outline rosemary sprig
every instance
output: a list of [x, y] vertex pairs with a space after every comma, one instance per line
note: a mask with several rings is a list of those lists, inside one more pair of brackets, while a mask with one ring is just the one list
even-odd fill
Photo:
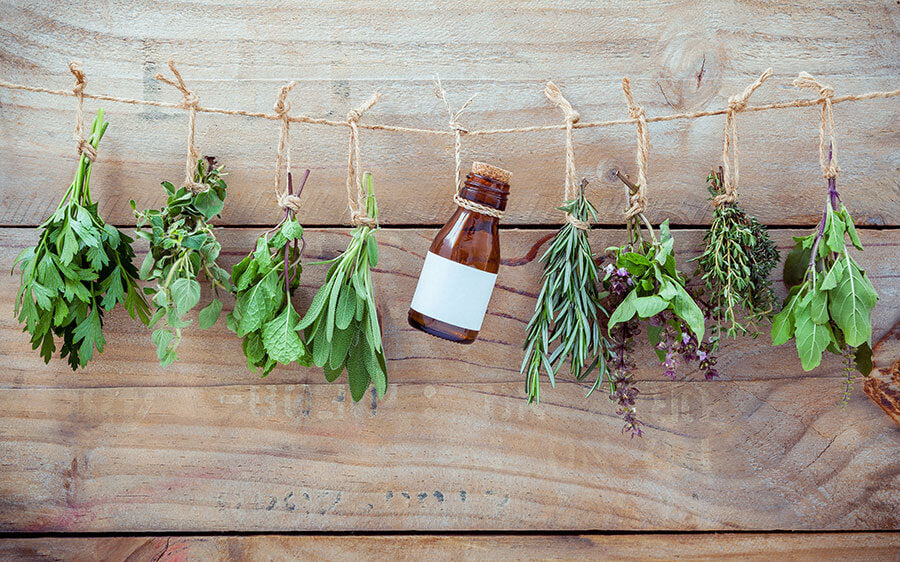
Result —
[[[598, 381], [606, 376], [607, 344], [601, 327], [600, 316], [606, 314], [601, 305], [602, 296], [598, 289], [599, 276], [588, 239], [588, 232], [567, 221], [559, 230], [541, 260], [544, 266], [541, 291], [538, 297], [534, 314], [528, 325], [525, 344], [525, 356], [519, 372], [526, 375], [526, 388], [529, 403], [540, 401], [540, 373], [542, 368], [554, 387], [556, 374], [568, 359], [571, 371], [578, 380], [584, 379], [595, 367], [599, 369]], [[596, 220], [597, 211], [583, 193], [588, 181], [582, 180], [577, 197], [564, 203], [559, 209], [584, 222]]]
[[[779, 254], [765, 227], [755, 218], [748, 215], [735, 203], [725, 203], [715, 208], [711, 224], [704, 237], [704, 252], [695, 259], [708, 296], [708, 314], [712, 320], [710, 340], [714, 349], [718, 347], [721, 337], [735, 338], [741, 335], [749, 335], [755, 338], [760, 334], [757, 325], [760, 321], [770, 319], [777, 302], [769, 278], [770, 271], [778, 264]], [[713, 198], [724, 192], [721, 168], [719, 172], [711, 171], [707, 179], [710, 194]]]

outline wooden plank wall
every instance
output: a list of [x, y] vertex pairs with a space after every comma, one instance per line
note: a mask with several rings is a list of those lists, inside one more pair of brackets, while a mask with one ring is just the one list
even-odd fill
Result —
[[[17, 277], [0, 280], [0, 444], [0, 557], [90, 559], [235, 558], [585, 558], [760, 557], [897, 559], [900, 504], [900, 430], [858, 390], [845, 409], [837, 404], [842, 374], [836, 358], [805, 374], [790, 347], [772, 349], [765, 339], [728, 342], [722, 351], [720, 381], [666, 380], [646, 350], [640, 357], [640, 412], [648, 427], [642, 440], [623, 437], [612, 405], [604, 397], [583, 398], [585, 388], [566, 375], [536, 408], [525, 403], [519, 367], [523, 334], [539, 287], [539, 257], [558, 223], [563, 167], [561, 131], [464, 139], [463, 158], [491, 161], [514, 171], [509, 211], [502, 232], [503, 265], [481, 340], [465, 349], [411, 331], [404, 319], [428, 241], [453, 210], [451, 138], [362, 131], [362, 165], [375, 173], [384, 228], [379, 234], [382, 256], [376, 276], [391, 383], [385, 400], [352, 403], [343, 384], [327, 384], [316, 370], [279, 369], [263, 380], [245, 370], [237, 338], [223, 327], [187, 333], [177, 365], [159, 368], [148, 332], [117, 311], [106, 323], [107, 351], [83, 372], [73, 373], [57, 360], [44, 366], [10, 315]], [[385, 95], [363, 120], [419, 127], [446, 127], [446, 112], [432, 93], [431, 76], [439, 72], [452, 104], [480, 94], [461, 122], [472, 128], [558, 123], [561, 115], [543, 99], [542, 83], [553, 78], [586, 121], [626, 117], [619, 81], [626, 74], [649, 115], [719, 107], [771, 65], [776, 75], [752, 97], [758, 104], [809, 96], [789, 84], [800, 69], [819, 76], [840, 94], [900, 88], [900, 5], [896, 2], [546, 2], [177, 2], [144, 1], [107, 3], [0, 2], [0, 80], [69, 89], [68, 60], [82, 59], [90, 92], [175, 102], [180, 94], [152, 79], [172, 54], [203, 105], [269, 111], [280, 85], [294, 79], [293, 111], [337, 119], [377, 88]], [[835, 108], [843, 198], [857, 218], [866, 251], [857, 255], [882, 297], [874, 314], [877, 367], [888, 367], [900, 354], [900, 252], [900, 103], [895, 99], [841, 104]], [[73, 99], [0, 89], [0, 271], [36, 239], [35, 228], [55, 206], [74, 169]], [[817, 158], [817, 108], [740, 114], [741, 202], [771, 227], [782, 252], [816, 222], [825, 196]], [[110, 125], [91, 184], [105, 217], [124, 227], [134, 224], [128, 200], [144, 207], [162, 204], [161, 179], [181, 179], [187, 115], [173, 110], [104, 103]], [[271, 194], [278, 125], [270, 121], [202, 114], [197, 119], [198, 146], [230, 169], [228, 201], [220, 223], [224, 262], [235, 263], [279, 213]], [[651, 124], [650, 217], [674, 223], [680, 260], [695, 256], [710, 212], [702, 179], [721, 156], [722, 117]], [[334, 256], [346, 243], [346, 129], [294, 125], [292, 163], [314, 170], [303, 196], [309, 258]], [[610, 170], [634, 173], [634, 127], [576, 130], [577, 174], [588, 177], [602, 218], [591, 239], [597, 249], [619, 242], [623, 195]], [[304, 308], [324, 276], [321, 268], [307, 267], [296, 303]]]

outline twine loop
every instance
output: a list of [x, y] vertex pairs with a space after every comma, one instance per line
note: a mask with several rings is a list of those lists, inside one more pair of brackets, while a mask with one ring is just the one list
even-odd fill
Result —
[[92, 163], [97, 159], [97, 151], [83, 136], [84, 127], [83, 108], [84, 90], [86, 86], [86, 77], [81, 67], [81, 63], [77, 61], [71, 61], [69, 67], [70, 71], [75, 77], [76, 83], [72, 91], [77, 99], [76, 120], [76, 125], [74, 133], [74, 137], [76, 141], [76, 153], [83, 156]]
[[[746, 87], [742, 93], [734, 95], [729, 98], [723, 137], [723, 193], [718, 195], [714, 199], [714, 205], [717, 207], [724, 204], [734, 204], [737, 200], [737, 189], [739, 181], [739, 170], [737, 140], [737, 127], [735, 114], [744, 110], [751, 95], [767, 80], [773, 75], [772, 69], [768, 68], [751, 84]], [[733, 178], [732, 175], [732, 163], [733, 165]]]
[[[834, 91], [832, 87], [819, 82], [811, 75], [805, 72], [800, 72], [797, 78], [793, 81], [793, 85], [798, 88], [806, 88], [816, 90], [822, 101], [822, 107], [820, 117], [820, 133], [819, 152], [820, 164], [823, 175], [826, 179], [835, 179], [840, 171], [836, 157], [837, 147], [836, 147], [832, 97], [834, 97]], [[827, 154], [825, 148], [826, 135], [829, 139], [829, 150]]]
[[[366, 202], [367, 194], [363, 186], [361, 169], [359, 159], [358, 123], [364, 113], [373, 106], [380, 98], [380, 94], [376, 91], [371, 97], [358, 107], [350, 109], [347, 114], [346, 122], [350, 130], [348, 154], [348, 172], [346, 186], [348, 201], [348, 207], [350, 211], [352, 223], [356, 226], [368, 226], [373, 229], [378, 226], [375, 218], [368, 216]], [[355, 199], [353, 193], [354, 184], [356, 191]]]
[[646, 114], [643, 107], [635, 104], [630, 87], [630, 82], [627, 77], [623, 77], [622, 84], [623, 91], [628, 105], [631, 118], [637, 120], [638, 143], [636, 155], [638, 185], [636, 190], [630, 196], [629, 207], [624, 214], [626, 221], [643, 214], [646, 209], [647, 202], [646, 195], [647, 172], [650, 145]]
[[183, 97], [181, 104], [182, 108], [187, 109], [189, 113], [188, 127], [187, 148], [184, 185], [191, 193], [196, 194], [207, 191], [210, 186], [194, 181], [198, 160], [200, 155], [194, 145], [195, 127], [195, 118], [199, 103], [199, 99], [186, 85], [180, 73], [175, 66], [174, 59], [170, 58], [168, 62], [168, 66], [174, 77], [174, 81], [167, 78], [160, 73], [156, 74], [155, 79], [170, 85], [180, 91]]
[[281, 131], [277, 147], [276, 156], [275, 185], [275, 195], [278, 206], [284, 210], [293, 213], [299, 212], [300, 206], [300, 198], [290, 193], [287, 187], [282, 190], [282, 169], [285, 168], [289, 174], [291, 168], [290, 161], [290, 120], [289, 116], [290, 104], [286, 99], [288, 94], [295, 85], [296, 81], [291, 81], [280, 88], [273, 108], [275, 112], [281, 119]]
[[[576, 172], [573, 136], [573, 125], [580, 119], [580, 115], [563, 95], [557, 85], [550, 81], [545, 86], [544, 93], [548, 100], [562, 110], [564, 116], [566, 128], [565, 149], [565, 170], [564, 193], [564, 203], [576, 199]], [[566, 211], [564, 220], [581, 230], [590, 230], [590, 223], [579, 219]]]

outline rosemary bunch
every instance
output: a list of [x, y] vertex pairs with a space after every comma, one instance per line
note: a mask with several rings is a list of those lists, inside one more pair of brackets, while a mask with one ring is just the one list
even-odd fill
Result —
[[[526, 388], [529, 403], [540, 401], [540, 373], [542, 368], [551, 383], [555, 387], [555, 376], [568, 359], [571, 371], [579, 381], [587, 376], [594, 368], [599, 368], [598, 381], [606, 376], [607, 343], [601, 330], [600, 315], [605, 313], [601, 305], [602, 296], [598, 289], [599, 276], [588, 239], [588, 232], [567, 221], [559, 230], [541, 260], [543, 264], [542, 288], [537, 300], [534, 314], [528, 325], [525, 344], [525, 356], [519, 372], [526, 374]], [[581, 222], [596, 220], [596, 210], [583, 193], [588, 181], [582, 180], [577, 197], [558, 207]]]
[[[770, 318], [776, 305], [776, 299], [768, 276], [778, 262], [779, 254], [765, 227], [757, 219], [748, 215], [735, 203], [726, 203], [715, 207], [711, 224], [704, 237], [704, 252], [696, 258], [708, 298], [708, 314], [712, 320], [710, 340], [713, 348], [717, 347], [722, 336], [734, 338], [740, 335], [750, 335], [755, 338], [760, 334], [756, 326], [759, 321]], [[724, 193], [721, 169], [718, 173], [712, 170], [707, 178], [710, 194], [714, 197]]]
[[137, 221], [136, 235], [149, 241], [149, 249], [140, 269], [141, 280], [156, 282], [154, 286], [145, 289], [145, 293], [150, 296], [155, 309], [149, 325], [161, 365], [166, 366], [177, 359], [176, 350], [181, 340], [182, 330], [192, 322], [182, 318], [200, 302], [201, 289], [198, 278], [201, 274], [211, 285], [214, 295], [210, 303], [199, 312], [198, 322], [201, 329], [208, 329], [217, 321], [222, 309], [219, 290], [230, 291], [229, 274], [216, 263], [221, 247], [215, 236], [213, 226], [209, 223], [223, 208], [227, 185], [224, 180], [223, 166], [216, 166], [213, 156], [198, 160], [193, 180], [208, 187], [205, 191], [194, 193], [186, 187], [176, 188], [171, 182], [165, 181], [161, 184], [168, 195], [165, 207], [159, 210], [151, 209], [136, 212], [135, 201], [130, 201]]

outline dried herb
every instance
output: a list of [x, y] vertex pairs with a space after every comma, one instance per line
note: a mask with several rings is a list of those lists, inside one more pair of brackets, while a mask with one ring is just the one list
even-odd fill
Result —
[[[757, 219], [748, 215], [735, 203], [723, 203], [714, 209], [711, 225], [704, 237], [705, 248], [702, 254], [695, 259], [699, 262], [698, 272], [704, 281], [712, 323], [710, 327], [710, 340], [715, 349], [723, 336], [733, 338], [742, 335], [758, 336], [757, 322], [770, 318], [777, 302], [768, 276], [779, 260], [779, 254], [766, 229]], [[707, 178], [710, 194], [714, 197], [724, 193], [721, 168], [719, 172], [712, 171]]]
[[136, 235], [149, 241], [149, 249], [140, 269], [141, 280], [155, 282], [154, 286], [144, 289], [156, 309], [148, 325], [153, 330], [152, 336], [161, 365], [167, 366], [177, 359], [177, 349], [182, 337], [181, 330], [192, 323], [183, 317], [198, 304], [201, 296], [200, 274], [210, 283], [214, 295], [210, 303], [199, 312], [198, 322], [202, 330], [209, 328], [218, 320], [222, 307], [219, 290], [230, 291], [229, 274], [216, 263], [221, 247], [209, 222], [223, 209], [227, 186], [223, 178], [223, 166], [217, 166], [213, 157], [207, 157], [198, 161], [194, 177], [196, 183], [206, 186], [207, 190], [194, 193], [186, 187], [177, 188], [166, 180], [161, 185], [168, 194], [165, 207], [159, 210], [151, 209], [135, 211], [135, 201], [130, 201], [137, 220]]
[[[807, 371], [819, 366], [824, 351], [844, 356], [848, 363], [852, 361], [857, 372], [868, 375], [872, 368], [871, 334], [871, 312], [877, 300], [877, 294], [865, 272], [856, 262], [847, 250], [846, 238], [859, 250], [863, 249], [850, 214], [841, 201], [835, 185], [835, 177], [827, 179], [828, 192], [825, 209], [815, 232], [807, 236], [794, 238], [795, 246], [786, 259], [784, 267], [784, 280], [791, 289], [780, 313], [774, 318], [772, 330], [772, 343], [779, 346], [794, 337], [803, 369]], [[855, 374], [854, 370], [846, 370], [847, 376], [842, 402], [848, 401]]]
[[[542, 369], [549, 379], [551, 386], [555, 386], [555, 376], [566, 361], [570, 362], [570, 370], [580, 381], [595, 368], [599, 368], [598, 380], [603, 380], [607, 373], [606, 359], [607, 347], [599, 317], [606, 314], [600, 303], [603, 296], [598, 291], [599, 276], [588, 239], [588, 232], [567, 221], [559, 230], [541, 260], [543, 264], [542, 288], [537, 300], [534, 314], [527, 327], [525, 356], [519, 372], [526, 374], [526, 387], [529, 403], [540, 401], [540, 373]], [[577, 197], [558, 208], [582, 222], [596, 221], [597, 211], [584, 194], [586, 180], [582, 180]]]
[[[639, 391], [634, 387], [632, 348], [634, 337], [641, 333], [641, 323], [645, 320], [648, 337], [661, 362], [665, 364], [667, 376], [674, 378], [676, 367], [683, 362], [696, 361], [709, 379], [719, 375], [714, 368], [715, 360], [709, 343], [699, 344], [704, 334], [704, 314], [687, 290], [685, 277], [677, 270], [674, 254], [674, 241], [667, 221], [661, 223], [659, 239], [648, 220], [640, 212], [626, 220], [628, 236], [625, 245], [606, 249], [612, 263], [607, 265], [603, 284], [608, 293], [608, 308], [613, 310], [608, 321], [608, 332], [611, 340], [608, 381], [610, 389], [610, 398], [619, 404], [618, 412], [626, 422], [623, 431], [631, 432], [632, 437], [641, 435], [640, 422], [636, 416], [635, 399]], [[634, 192], [638, 188], [618, 172], [618, 176]], [[595, 389], [601, 384], [598, 379]]]
[[[91, 199], [89, 182], [93, 163], [82, 153], [74, 179], [54, 213], [40, 226], [41, 232], [38, 244], [21, 252], [13, 263], [13, 271], [18, 264], [21, 272], [21, 283], [16, 298], [14, 313], [31, 337], [33, 349], [39, 349], [44, 361], [48, 363], [56, 349], [54, 337], [61, 338], [60, 357], [66, 357], [73, 370], [84, 366], [92, 359], [94, 350], [101, 354], [106, 343], [102, 333], [103, 315], [117, 304], [122, 304], [133, 319], [136, 315], [145, 325], [149, 317], [149, 309], [141, 294], [136, 281], [138, 273], [132, 262], [134, 255], [131, 238], [102, 220], [98, 213], [98, 206]], [[95, 150], [107, 127], [101, 108], [93, 121], [88, 142]]]
[[[294, 362], [307, 367], [312, 363], [312, 359], [300, 336], [299, 316], [291, 301], [292, 294], [299, 287], [302, 268], [300, 261], [304, 246], [303, 229], [290, 209], [285, 209], [284, 217], [276, 227], [257, 238], [255, 250], [233, 267], [231, 277], [235, 298], [235, 307], [226, 317], [228, 328], [243, 338], [242, 345], [249, 369], [265, 377], [279, 364], [287, 365]], [[297, 197], [302, 190], [309, 174], [307, 170], [298, 189]], [[288, 194], [293, 195], [292, 176], [288, 173]]]
[[[331, 264], [324, 283], [315, 296], [298, 328], [305, 330], [306, 340], [312, 351], [312, 361], [324, 370], [325, 378], [332, 383], [346, 368], [352, 399], [359, 402], [372, 382], [380, 398], [387, 389], [387, 374], [380, 327], [374, 299], [371, 270], [378, 263], [378, 250], [375, 235], [378, 227], [361, 224], [353, 229], [348, 247], [341, 255], [318, 264]], [[366, 191], [366, 215], [376, 221], [378, 213], [371, 175], [367, 173], [362, 177]]]

